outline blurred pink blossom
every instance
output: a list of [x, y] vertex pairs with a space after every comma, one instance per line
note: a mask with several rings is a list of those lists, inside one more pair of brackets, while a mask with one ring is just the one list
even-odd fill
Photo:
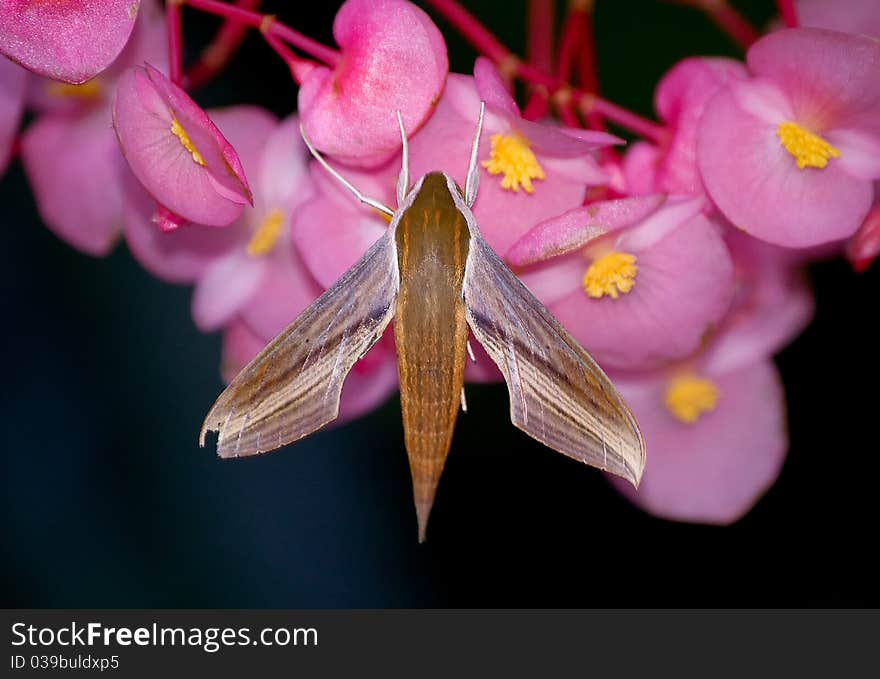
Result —
[[75, 84], [84, 82], [108, 67], [124, 48], [134, 27], [140, 0], [65, 0], [61, 2], [35, 2], [31, 0], [4, 0], [0, 5], [0, 51], [26, 68], [40, 75]]
[[400, 149], [400, 133], [394, 112], [399, 110], [410, 134], [422, 126], [434, 109], [443, 89], [448, 71], [446, 46], [441, 33], [422, 9], [404, 0], [347, 0], [337, 13], [333, 28], [334, 35], [343, 52], [340, 63], [333, 69], [321, 66], [312, 69], [304, 79], [299, 94], [298, 106], [306, 133], [318, 149], [342, 162], [366, 166], [380, 164]]
[[142, 4], [135, 31], [119, 58], [100, 75], [81, 85], [70, 85], [43, 78], [31, 77], [29, 95], [30, 105], [41, 113], [23, 135], [22, 160], [42, 219], [48, 228], [71, 246], [93, 256], [105, 256], [117, 241], [121, 231], [126, 178], [129, 173], [121, 154], [112, 126], [111, 108], [118, 80], [127, 67], [147, 59], [163, 64], [167, 51], [164, 47], [165, 24], [162, 12], [157, 3], [145, 0]]

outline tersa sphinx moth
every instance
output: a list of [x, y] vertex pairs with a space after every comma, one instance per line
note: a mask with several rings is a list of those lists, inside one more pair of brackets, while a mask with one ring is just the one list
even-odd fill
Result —
[[218, 431], [217, 453], [224, 458], [259, 454], [300, 439], [337, 418], [342, 384], [353, 365], [377, 342], [393, 318], [398, 360], [404, 435], [412, 475], [420, 541], [424, 541], [429, 512], [450, 446], [459, 407], [464, 406], [463, 386], [469, 329], [503, 373], [509, 391], [511, 422], [536, 440], [568, 456], [620, 476], [637, 485], [645, 465], [645, 445], [634, 416], [603, 371], [485, 243], [471, 210], [478, 188], [477, 151], [484, 113], [481, 107], [464, 191], [445, 173], [431, 172], [409, 186], [407, 138], [398, 112], [404, 148], [395, 211], [363, 195], [328, 164], [302, 135], [315, 158], [360, 200], [392, 217], [388, 229], [361, 259], [282, 332], [229, 384], [208, 413], [199, 440], [203, 446], [207, 430]]

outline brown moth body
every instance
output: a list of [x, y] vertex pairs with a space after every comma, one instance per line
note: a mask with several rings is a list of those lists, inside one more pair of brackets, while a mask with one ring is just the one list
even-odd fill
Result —
[[424, 541], [428, 515], [450, 446], [460, 404], [468, 333], [462, 289], [469, 246], [469, 233], [465, 219], [455, 206], [443, 175], [438, 172], [426, 176], [417, 195], [398, 223], [396, 235], [400, 282], [394, 326], [400, 382], [400, 393], [405, 442], [412, 475], [419, 530], [419, 539]]

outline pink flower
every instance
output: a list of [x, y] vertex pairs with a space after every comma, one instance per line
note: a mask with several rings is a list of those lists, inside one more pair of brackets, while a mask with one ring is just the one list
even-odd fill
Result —
[[734, 306], [714, 340], [696, 357], [654, 373], [638, 376], [618, 375], [613, 379], [638, 418], [648, 449], [647, 467], [638, 491], [612, 478], [611, 482], [634, 503], [651, 514], [673, 520], [726, 524], [740, 519], [777, 479], [787, 450], [784, 396], [779, 377], [770, 357], [805, 328], [813, 312], [812, 297], [790, 251], [762, 243], [738, 233], [730, 233], [729, 240], [737, 268], [738, 291]]
[[0, 58], [0, 177], [4, 173], [8, 163], [13, 142], [17, 133], [23, 112], [26, 87], [26, 72], [15, 64], [5, 59]]
[[300, 203], [310, 197], [312, 189], [307, 172], [307, 152], [298, 132], [298, 119], [292, 116], [279, 124], [270, 113], [255, 107], [240, 106], [211, 112], [212, 117], [228, 139], [238, 148], [242, 162], [254, 178], [254, 208], [248, 208], [236, 222], [223, 230], [193, 223], [172, 233], [162, 233], [149, 223], [153, 205], [142, 192], [134, 194], [126, 212], [126, 237], [133, 254], [143, 266], [161, 278], [175, 282], [196, 282], [193, 304], [193, 315], [198, 327], [206, 331], [220, 328], [235, 317], [240, 317], [264, 339], [269, 340], [299, 314], [323, 290], [304, 268], [290, 242], [290, 218]]
[[0, 4], [0, 51], [23, 66], [41, 75], [71, 83], [82, 83], [105, 69], [122, 51], [133, 29], [138, 11], [139, 0], [65, 0], [61, 2], [46, 2], [30, 0], [6, 0]]
[[658, 148], [647, 142], [639, 142], [629, 147], [624, 160], [625, 183], [631, 194], [643, 194], [659, 192], [681, 195], [696, 195], [704, 192], [697, 165], [696, 150], [698, 123], [708, 102], [729, 80], [746, 78], [746, 68], [735, 60], [716, 58], [686, 58], [671, 68], [659, 82], [655, 94], [655, 107], [670, 133], [667, 143]]
[[122, 76], [118, 85], [113, 115], [115, 129], [124, 155], [134, 175], [159, 203], [186, 220], [212, 226], [225, 226], [238, 218], [247, 203], [253, 200], [239, 157], [204, 111], [183, 91], [150, 65], [131, 69]]
[[648, 449], [646, 469], [638, 490], [612, 479], [612, 484], [633, 503], [654, 516], [680, 521], [721, 524], [731, 523], [742, 517], [777, 479], [787, 450], [784, 395], [778, 374], [771, 360], [763, 359], [723, 374], [699, 363], [638, 380], [619, 378], [614, 381], [637, 418]]
[[[352, 369], [345, 381], [341, 395], [339, 417], [329, 426], [335, 426], [364, 415], [383, 403], [397, 388], [398, 379], [396, 355], [390, 333], [384, 336]], [[241, 319], [235, 319], [224, 328], [221, 373], [224, 381], [229, 382], [270, 341], [257, 334]]]
[[410, 135], [419, 128], [431, 114], [442, 91], [448, 70], [446, 47], [439, 30], [421, 9], [404, 0], [348, 0], [337, 13], [333, 28], [334, 35], [342, 50], [341, 62], [334, 68], [316, 67], [305, 77], [299, 92], [299, 109], [307, 135], [319, 150], [349, 164], [366, 166], [380, 164], [400, 149], [400, 136], [395, 111], [400, 110]]
[[698, 161], [703, 182], [714, 203], [734, 225], [763, 240], [790, 247], [806, 247], [844, 238], [855, 232], [873, 203], [873, 180], [880, 176], [880, 43], [867, 37], [814, 29], [783, 30], [764, 37], [750, 48], [747, 59], [752, 79], [731, 83], [713, 98], [702, 117], [698, 137]]
[[445, 171], [463, 185], [481, 99], [486, 101], [487, 108], [479, 154], [481, 160], [480, 189], [473, 210], [484, 236], [497, 253], [504, 255], [513, 243], [536, 223], [583, 204], [588, 185], [604, 184], [608, 179], [590, 154], [592, 150], [619, 141], [610, 135], [580, 130], [568, 130], [525, 120], [491, 64], [483, 59], [477, 59], [474, 78], [451, 73], [436, 112], [410, 142], [411, 171], [414, 178], [435, 170]]
[[31, 78], [30, 104], [42, 112], [23, 135], [22, 160], [42, 219], [52, 232], [73, 247], [94, 256], [105, 256], [116, 243], [121, 232], [123, 203], [127, 170], [112, 128], [111, 107], [119, 77], [129, 65], [148, 59], [165, 60], [165, 20], [157, 3], [144, 1], [141, 6], [136, 27], [126, 47], [114, 64], [100, 75], [81, 85], [71, 85], [42, 78]]
[[603, 367], [630, 370], [646, 369], [692, 354], [727, 311], [733, 294], [733, 265], [718, 226], [700, 214], [705, 204], [699, 199], [671, 199], [658, 208], [664, 197], [658, 195], [594, 203], [538, 224], [509, 250], [509, 260], [516, 265], [543, 262], [520, 272], [523, 281]]

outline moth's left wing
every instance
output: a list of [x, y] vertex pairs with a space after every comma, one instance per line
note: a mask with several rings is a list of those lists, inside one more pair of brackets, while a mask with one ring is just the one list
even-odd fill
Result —
[[360, 260], [267, 346], [229, 385], [211, 409], [205, 420], [200, 439], [203, 446], [207, 430], [219, 431], [217, 449], [220, 457], [236, 457], [269, 451], [306, 436], [337, 417], [343, 382], [353, 365], [378, 341], [394, 314], [399, 286], [399, 276], [394, 229], [390, 227]]
[[505, 376], [510, 397], [511, 420], [516, 426], [547, 446], [578, 460], [618, 475], [638, 486], [645, 464], [645, 446], [636, 420], [618, 392], [596, 363], [506, 266], [484, 241], [477, 230], [473, 229], [465, 273], [463, 292], [469, 324], [474, 334]]

